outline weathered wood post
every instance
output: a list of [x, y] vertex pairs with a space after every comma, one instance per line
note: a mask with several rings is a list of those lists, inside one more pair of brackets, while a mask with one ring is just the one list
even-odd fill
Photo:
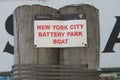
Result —
[[[65, 65], [75, 65], [86, 64], [89, 66], [86, 69], [82, 68], [83, 71], [83, 69], [86, 70], [90, 70], [91, 72], [91, 74], [87, 73], [86, 74], [88, 75], [81, 77], [84, 78], [80, 80], [95, 80], [97, 79], [99, 75], [94, 72], [94, 70], [97, 70], [99, 66], [99, 58], [100, 42], [99, 26], [99, 13], [98, 9], [97, 9], [93, 6], [88, 5], [84, 4], [79, 4], [81, 5], [74, 5], [66, 6], [60, 9], [60, 13], [63, 14], [86, 14], [87, 26], [87, 39], [88, 43], [87, 47], [70, 48], [64, 48], [59, 51], [61, 51], [60, 54], [61, 55], [60, 58], [60, 63]], [[91, 76], [89, 76], [93, 73], [95, 73]]]
[[[14, 53], [15, 51], [14, 55], [15, 55], [14, 59], [14, 63], [15, 65], [13, 66], [15, 71], [14, 70], [13, 76], [14, 74], [14, 78], [15, 80], [18, 79], [20, 80], [29, 79], [27, 80], [34, 78], [32, 79], [36, 78], [34, 79], [38, 78], [36, 77], [31, 75], [34, 75], [36, 74], [32, 74], [35, 72], [39, 70], [35, 70], [39, 68], [36, 67], [39, 67], [38, 64], [44, 65], [49, 64], [57, 64], [58, 62], [57, 57], [58, 59], [58, 53], [59, 53], [57, 48], [53, 49], [49, 48], [45, 49], [46, 48], [35, 48], [34, 45], [34, 19], [36, 14], [56, 14], [57, 12], [58, 11], [54, 9], [46, 6], [35, 5], [31, 6], [25, 5], [23, 6], [21, 6], [16, 9], [14, 13]], [[31, 76], [27, 77], [24, 75], [30, 75]], [[29, 74], [27, 73], [25, 72], [29, 72]]]
[[[63, 79], [70, 80], [68, 79], [76, 80], [74, 79], [81, 80], [98, 80], [98, 78], [99, 74], [97, 74], [97, 70], [99, 66], [99, 52], [100, 47], [99, 23], [99, 14], [98, 9], [92, 6], [84, 4], [80, 4], [82, 5], [74, 5], [66, 6], [60, 9], [58, 14], [58, 10], [48, 7], [39, 5], [27, 6], [21, 6], [16, 9], [14, 13], [14, 34], [15, 38], [14, 39], [15, 43], [14, 47], [14, 55], [15, 55], [14, 59], [13, 74], [14, 80], [32, 80], [40, 80], [44, 79], [47, 80], [52, 79], [56, 80], [57, 79], [61, 80]], [[49, 14], [54, 15], [53, 17], [58, 19], [59, 18], [62, 16], [63, 19], [66, 19], [64, 18], [68, 13], [69, 15], [74, 14], [81, 18], [83, 17], [83, 15], [84, 13], [86, 17], [87, 27], [87, 46], [83, 47], [76, 47], [68, 46], [72, 48], [68, 48], [64, 46], [64, 48], [35, 48], [34, 43], [34, 23], [35, 15], [39, 15], [40, 14]]]

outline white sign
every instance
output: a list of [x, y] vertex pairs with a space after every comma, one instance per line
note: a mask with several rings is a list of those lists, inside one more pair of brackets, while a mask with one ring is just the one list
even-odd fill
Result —
[[87, 40], [86, 25], [86, 20], [68, 20], [64, 21], [56, 20], [35, 20], [34, 23], [34, 45], [37, 47], [85, 47], [87, 44]]

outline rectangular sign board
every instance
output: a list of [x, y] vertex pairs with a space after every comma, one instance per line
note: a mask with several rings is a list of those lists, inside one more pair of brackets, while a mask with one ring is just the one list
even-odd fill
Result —
[[34, 43], [35, 47], [83, 47], [87, 46], [87, 35], [86, 20], [84, 19], [78, 19], [80, 20], [76, 19], [78, 20], [34, 20]]

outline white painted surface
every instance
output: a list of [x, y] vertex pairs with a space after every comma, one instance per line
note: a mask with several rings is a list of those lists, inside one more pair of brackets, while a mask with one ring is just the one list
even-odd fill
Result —
[[[100, 38], [101, 36], [100, 42], [101, 40], [100, 45], [101, 45], [100, 48], [100, 67], [120, 67], [120, 62], [119, 64], [120, 58], [120, 43], [116, 43], [114, 47], [114, 49], [115, 53], [106, 54], [101, 52], [103, 51], [110, 36], [111, 32], [114, 27], [116, 20], [115, 16], [120, 16], [120, 4], [119, 6], [120, 0], [44, 0], [40, 1], [36, 0], [37, 1], [30, 0], [16, 1], [18, 0], [11, 1], [13, 0], [9, 0], [5, 1], [0, 1], [0, 26], [1, 24], [0, 29], [0, 71], [7, 71], [11, 70], [11, 65], [13, 65], [13, 55], [7, 53], [3, 53], [4, 48], [8, 40], [13, 46], [13, 36], [10, 35], [6, 32], [5, 27], [4, 28], [6, 18], [12, 13], [17, 6], [25, 4], [41, 4], [53, 7], [57, 9], [58, 9], [66, 5], [73, 4], [89, 4], [95, 6], [98, 10], [99, 8], [100, 20]], [[120, 33], [118, 37], [120, 38]]]

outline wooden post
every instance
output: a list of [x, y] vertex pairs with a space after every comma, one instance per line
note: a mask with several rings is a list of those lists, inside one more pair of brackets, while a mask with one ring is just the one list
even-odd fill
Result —
[[[72, 65], [87, 64], [88, 64], [88, 68], [86, 69], [91, 70], [93, 70], [91, 69], [97, 70], [99, 66], [99, 57], [100, 43], [99, 26], [99, 14], [98, 9], [97, 9], [93, 6], [88, 5], [84, 4], [80, 4], [82, 5], [74, 5], [66, 6], [60, 9], [60, 13], [63, 14], [86, 14], [87, 22], [87, 35], [88, 45], [87, 47], [75, 48], [64, 48], [60, 50], [60, 63], [66, 65], [70, 64]], [[93, 75], [91, 78], [86, 76], [86, 79], [81, 79], [84, 80], [96, 80], [95, 77], [96, 77], [95, 75], [97, 75], [98, 78], [98, 76], [95, 72], [94, 77]]]
[[[14, 53], [15, 51], [14, 55], [15, 55], [14, 59], [14, 63], [16, 66], [16, 64], [20, 65], [18, 67], [19, 70], [13, 73], [19, 73], [18, 77], [16, 78], [20, 78], [24, 76], [20, 76], [20, 72], [23, 72], [20, 69], [24, 67], [28, 64], [34, 65], [39, 64], [58, 64], [58, 59], [57, 61], [58, 56], [58, 52], [59, 54], [57, 47], [56, 49], [46, 48], [35, 48], [34, 45], [34, 23], [33, 25], [35, 15], [38, 14], [56, 14], [57, 12], [57, 10], [46, 6], [35, 5], [31, 6], [25, 5], [26, 6], [21, 6], [16, 9], [14, 13]], [[31, 71], [35, 71], [33, 70], [31, 69]], [[21, 65], [22, 64], [24, 65]]]
[[[66, 79], [71, 79], [88, 80], [95, 80], [98, 78], [98, 74], [97, 74], [93, 72], [84, 74], [81, 78], [79, 76], [77, 73], [77, 70], [79, 71], [88, 70], [88, 71], [97, 70], [99, 66], [99, 55], [100, 43], [99, 38], [100, 40], [99, 31], [99, 16], [98, 9], [95, 8], [95, 7], [88, 5], [83, 4], [81, 5], [74, 6], [74, 5], [64, 7], [59, 10], [60, 14], [86, 14], [87, 26], [87, 35], [88, 45], [87, 47], [65, 48], [57, 49], [59, 48], [34, 48], [34, 23], [33, 25], [35, 15], [38, 14], [57, 14], [58, 12], [57, 10], [46, 6], [35, 5], [31, 6], [21, 6], [16, 9], [14, 13], [14, 44], [14, 53], [15, 57], [14, 58], [14, 70], [13, 68], [14, 74], [13, 72], [14, 78], [15, 80], [20, 79], [18, 80], [23, 80], [28, 79], [26, 80], [34, 79], [32, 80], [45, 79], [60, 79], [60, 80], [65, 78]], [[73, 70], [69, 69], [65, 71], [67, 71], [69, 72], [64, 72], [65, 68], [66, 69], [66, 65], [70, 65], [68, 66], [70, 69], [72, 64], [72, 67], [76, 68], [76, 65], [80, 65], [82, 64], [86, 64], [89, 66], [87, 67], [78, 69], [78, 66], [76, 70], [72, 69]], [[41, 65], [47, 65], [47, 68], [41, 67]], [[69, 71], [76, 71], [75, 73], [70, 73]], [[83, 75], [81, 72], [80, 75], [80, 76]], [[53, 68], [48, 68], [51, 66]], [[46, 73], [46, 70], [50, 70], [48, 71]], [[77, 78], [74, 77], [78, 76], [77, 77]], [[52, 71], [54, 72], [49, 72]], [[44, 72], [43, 70], [44, 68]]]

